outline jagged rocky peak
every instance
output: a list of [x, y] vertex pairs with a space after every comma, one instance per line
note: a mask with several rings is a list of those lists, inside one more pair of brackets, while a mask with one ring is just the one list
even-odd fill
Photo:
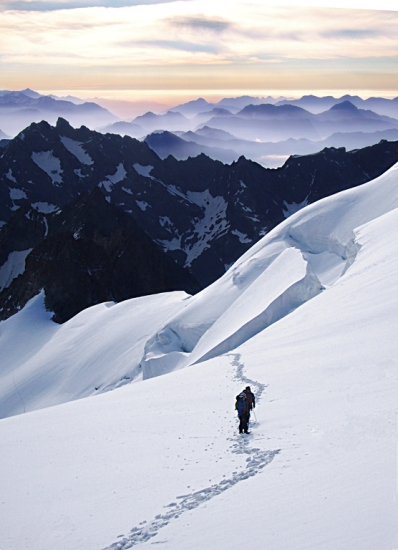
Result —
[[94, 132], [85, 127], [76, 129], [64, 119], [59, 119], [54, 128], [45, 122], [31, 125], [8, 145], [0, 159], [0, 222], [6, 223], [25, 200], [41, 213], [50, 214], [62, 209], [82, 194], [89, 193], [98, 186], [109, 203], [120, 208], [135, 221], [158, 246], [183, 267], [188, 268], [201, 285], [206, 286], [221, 276], [232, 263], [265, 234], [288, 216], [307, 204], [341, 190], [364, 183], [379, 175], [398, 160], [398, 143], [386, 142], [358, 151], [328, 148], [316, 154], [289, 158], [283, 167], [269, 170], [242, 156], [230, 165], [214, 160], [203, 154], [179, 161], [170, 155], [163, 160], [145, 143], [127, 136]]
[[[17, 312], [31, 298], [44, 289], [46, 307], [54, 313], [53, 320], [62, 323], [89, 306], [106, 301], [120, 301], [134, 297], [175, 290], [184, 290], [191, 295], [202, 288], [188, 271], [177, 264], [159, 248], [137, 224], [132, 217], [113, 205], [108, 203], [99, 189], [95, 188], [90, 194], [81, 196], [61, 211], [47, 216], [48, 235], [26, 256], [24, 271], [11, 282], [0, 294], [0, 318], [4, 319]], [[39, 215], [35, 223], [41, 227]]]
[[[78, 130], [73, 127], [67, 120], [61, 117], [60, 116], [57, 120], [55, 127], [59, 134], [69, 137], [75, 137]], [[90, 134], [90, 130], [84, 125], [80, 127], [80, 133], [85, 132], [87, 132], [87, 138]]]

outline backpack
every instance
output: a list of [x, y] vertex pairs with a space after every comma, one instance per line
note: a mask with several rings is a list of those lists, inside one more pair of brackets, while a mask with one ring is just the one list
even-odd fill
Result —
[[253, 394], [249, 391], [248, 391], [244, 393], [246, 393], [246, 398], [249, 412], [253, 407]]
[[247, 394], [243, 392], [237, 396], [237, 401], [236, 408], [238, 412], [239, 415], [250, 410], [249, 407], [249, 402]]

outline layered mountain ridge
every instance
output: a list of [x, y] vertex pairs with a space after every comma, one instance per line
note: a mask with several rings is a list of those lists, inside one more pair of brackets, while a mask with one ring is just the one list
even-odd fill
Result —
[[76, 125], [84, 124], [94, 128], [103, 125], [115, 122], [118, 118], [109, 111], [92, 101], [84, 101], [77, 98], [58, 98], [55, 96], [43, 95], [28, 89], [21, 91], [11, 91], [5, 90], [0, 93], [0, 128], [9, 134], [14, 136], [30, 123], [45, 120], [51, 123], [55, 123], [58, 117], [63, 116], [68, 119], [71, 124]]
[[[228, 166], [202, 155], [179, 162], [170, 156], [162, 161], [146, 143], [128, 137], [94, 132], [85, 127], [75, 129], [60, 118], [55, 127], [43, 122], [29, 126], [3, 149], [0, 159], [0, 217], [3, 221], [0, 236], [2, 247], [0, 270], [2, 319], [12, 315], [43, 287], [47, 288], [47, 303], [58, 321], [64, 321], [86, 307], [105, 300], [122, 300], [133, 296], [174, 289], [185, 290], [192, 293], [216, 280], [249, 248], [285, 218], [306, 205], [344, 189], [358, 185], [381, 174], [398, 160], [398, 143], [381, 142], [375, 146], [347, 153], [344, 149], [325, 149], [320, 153], [304, 157], [291, 157], [281, 169], [270, 170], [242, 157]], [[146, 241], [143, 265], [159, 271], [159, 281], [149, 270], [148, 279], [153, 278], [153, 286], [124, 284], [133, 271], [145, 273], [137, 264], [122, 267], [123, 292], [118, 292], [113, 282], [114, 256], [125, 240], [126, 227], [137, 235], [138, 242]], [[84, 232], [68, 223], [66, 218], [69, 205], [76, 214], [82, 229], [91, 218], [95, 199], [99, 210], [117, 222], [114, 231], [121, 239], [109, 255], [107, 246], [101, 250], [92, 235], [82, 249]], [[148, 256], [157, 257], [164, 253], [171, 257], [170, 272], [166, 277], [159, 267], [166, 260], [148, 263]], [[68, 272], [78, 290], [74, 296], [68, 289], [64, 275]], [[77, 271], [74, 267], [85, 253], [93, 261]], [[199, 285], [184, 270], [177, 277], [175, 262], [190, 272]], [[69, 230], [68, 237], [57, 220], [61, 220]], [[50, 256], [57, 259], [50, 264], [42, 259]], [[134, 257], [134, 245], [129, 244], [129, 254]], [[63, 270], [53, 269], [50, 265], [64, 265]], [[175, 285], [171, 281], [171, 271], [176, 275]], [[101, 276], [86, 275], [93, 270]], [[96, 223], [100, 232], [100, 217]], [[116, 214], [115, 207], [124, 212]], [[65, 266], [66, 257], [71, 269]]]
[[[328, 97], [322, 98], [304, 97], [299, 100], [275, 100], [271, 98], [256, 98], [247, 96], [221, 101], [217, 104], [211, 104], [201, 99], [177, 106], [163, 113], [150, 112], [139, 116], [131, 122], [113, 123], [99, 130], [142, 138], [147, 134], [146, 141], [164, 159], [170, 154], [181, 160], [202, 152], [216, 160], [231, 162], [243, 155], [267, 167], [280, 167], [290, 154], [308, 154], [319, 151], [325, 146], [346, 147], [353, 149], [377, 143], [381, 139], [389, 139], [398, 132], [398, 114], [396, 101], [375, 97], [371, 101], [348, 95], [339, 99]], [[187, 143], [172, 137], [170, 131]]]

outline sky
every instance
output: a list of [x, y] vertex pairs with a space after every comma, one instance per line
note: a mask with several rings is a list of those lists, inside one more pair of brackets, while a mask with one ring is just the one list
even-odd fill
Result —
[[122, 100], [172, 102], [202, 97], [211, 100], [225, 96], [250, 95], [286, 95], [291, 97], [308, 93], [326, 94], [353, 93], [366, 97], [371, 95], [398, 96], [398, 11], [391, 11], [393, 2], [368, 0], [360, 3], [364, 9], [353, 9], [353, 0], [339, 1], [281, 1], [276, 5], [268, 1], [150, 0], [0, 0], [0, 89], [21, 89], [29, 87], [43, 93], [72, 94], [81, 97], [102, 97]]

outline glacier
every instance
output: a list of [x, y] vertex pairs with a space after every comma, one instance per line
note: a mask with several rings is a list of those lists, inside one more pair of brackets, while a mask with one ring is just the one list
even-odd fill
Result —
[[[60, 550], [125, 549], [159, 544], [169, 550], [229, 550], [249, 544], [270, 550], [360, 550], [391, 549], [397, 546], [397, 424], [398, 382], [396, 329], [398, 318], [398, 164], [380, 177], [364, 185], [321, 200], [293, 214], [246, 252], [220, 279], [194, 297], [176, 292], [91, 307], [61, 326], [52, 323], [40, 294], [14, 316], [0, 323], [1, 382], [0, 389], [1, 486], [0, 547], [5, 549]], [[249, 384], [258, 398], [249, 436], [238, 435], [234, 407], [234, 396]]]

